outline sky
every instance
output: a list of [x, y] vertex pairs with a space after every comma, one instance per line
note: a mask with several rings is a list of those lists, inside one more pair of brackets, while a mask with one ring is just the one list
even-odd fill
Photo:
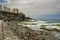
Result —
[[21, 11], [27, 16], [38, 19], [60, 19], [60, 0], [0, 0], [0, 4], [1, 3], [6, 6], [12, 8], [17, 8]]

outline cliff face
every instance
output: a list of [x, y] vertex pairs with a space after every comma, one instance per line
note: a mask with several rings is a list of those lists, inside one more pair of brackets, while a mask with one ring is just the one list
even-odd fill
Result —
[[29, 17], [26, 17], [24, 13], [17, 13], [5, 11], [0, 11], [0, 20], [5, 20], [10, 21], [14, 20], [14, 21], [18, 20], [16, 21], [21, 21], [28, 20], [26, 21], [33, 19]]

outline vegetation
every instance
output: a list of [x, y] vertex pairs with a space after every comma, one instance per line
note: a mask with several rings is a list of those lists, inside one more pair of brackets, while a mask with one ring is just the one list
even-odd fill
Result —
[[16, 8], [14, 8], [13, 11], [14, 13], [18, 13], [19, 10]]
[[0, 14], [0, 18], [2, 18], [4, 20], [19, 20], [24, 21], [25, 19], [25, 14], [23, 13], [15, 13], [7, 12], [3, 12]]
[[18, 15], [20, 16], [20, 20], [24, 21], [25, 17], [25, 14], [21, 13]]
[[50, 25], [53, 26], [60, 26], [60, 24], [53, 24], [55, 25]]
[[41, 28], [46, 28], [47, 25], [41, 25]]

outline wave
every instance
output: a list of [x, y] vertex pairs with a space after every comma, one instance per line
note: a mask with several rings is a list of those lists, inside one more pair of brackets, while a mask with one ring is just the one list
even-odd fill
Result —
[[26, 26], [30, 28], [33, 30], [40, 30], [40, 29], [42, 25], [46, 25], [46, 28], [55, 28], [60, 29], [60, 23], [56, 22], [52, 22], [42, 21], [38, 21], [34, 22], [25, 22], [21, 25]]

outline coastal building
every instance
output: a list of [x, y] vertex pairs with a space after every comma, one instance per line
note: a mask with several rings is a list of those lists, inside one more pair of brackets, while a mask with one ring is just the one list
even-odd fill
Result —
[[[0, 19], [7, 20], [20, 20], [24, 21], [25, 19], [25, 14], [21, 12], [19, 12], [18, 8], [15, 8], [11, 9], [1, 4], [0, 7]], [[29, 19], [29, 18], [28, 17], [28, 19]]]
[[0, 11], [5, 11], [10, 12], [10, 8], [7, 7], [0, 4]]
[[2, 5], [0, 5], [0, 11], [2, 11]]

